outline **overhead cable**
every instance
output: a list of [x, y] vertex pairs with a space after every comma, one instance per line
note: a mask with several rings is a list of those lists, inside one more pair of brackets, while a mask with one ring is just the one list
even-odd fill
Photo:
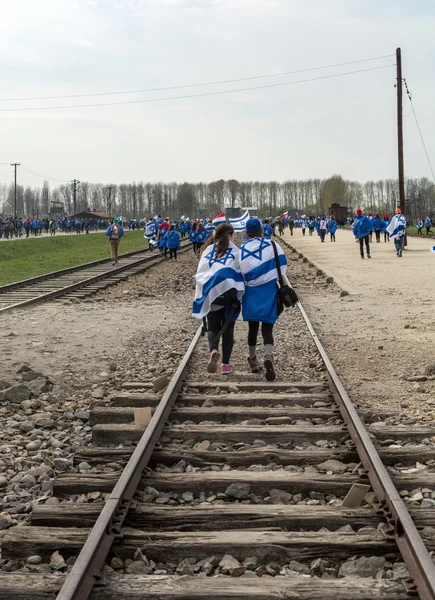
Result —
[[60, 110], [80, 108], [86, 108], [106, 106], [125, 105], [164, 102], [169, 101], [221, 95], [247, 91], [252, 91], [286, 86], [340, 77], [360, 73], [378, 70], [396, 66], [395, 63], [376, 67], [322, 76], [301, 80], [292, 81], [241, 88], [202, 93], [168, 97], [134, 100], [120, 101], [104, 103], [87, 104], [73, 105], [11, 108], [0, 109], [0, 112], [15, 112], [49, 110]]

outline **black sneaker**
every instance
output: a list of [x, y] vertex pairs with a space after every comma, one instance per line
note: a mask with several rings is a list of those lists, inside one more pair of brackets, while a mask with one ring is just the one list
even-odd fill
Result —
[[274, 366], [273, 357], [271, 356], [265, 356], [264, 363], [264, 367], [266, 371], [265, 376], [266, 374], [266, 380], [269, 381], [274, 381], [276, 378], [276, 374], [274, 370]]
[[251, 373], [259, 373], [262, 369], [261, 365], [259, 363], [257, 357], [253, 357], [255, 358], [248, 358], [249, 368], [250, 366]]

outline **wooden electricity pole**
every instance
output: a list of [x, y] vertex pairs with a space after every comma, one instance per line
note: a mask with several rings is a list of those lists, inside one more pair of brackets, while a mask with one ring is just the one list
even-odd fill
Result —
[[77, 186], [80, 182], [79, 180], [75, 179], [71, 182], [73, 185], [73, 209], [74, 217], [76, 214], [76, 209], [77, 191]]
[[401, 48], [397, 48], [396, 53], [397, 81], [396, 85], [397, 91], [397, 115], [398, 137], [398, 171], [399, 193], [399, 206], [403, 214], [405, 214], [405, 191], [404, 168], [403, 139], [403, 86], [402, 67]]
[[12, 164], [10, 165], [14, 167], [14, 218], [18, 217], [17, 216], [17, 166], [21, 165], [19, 164], [21, 163], [10, 163]]

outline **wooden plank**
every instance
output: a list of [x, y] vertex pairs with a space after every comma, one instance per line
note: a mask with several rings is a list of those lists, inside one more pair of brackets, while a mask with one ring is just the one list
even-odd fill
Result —
[[[158, 562], [181, 560], [193, 556], [198, 560], [214, 555], [220, 556], [229, 553], [239, 560], [255, 555], [261, 562], [298, 560], [308, 561], [327, 556], [337, 560], [344, 560], [356, 555], [383, 555], [389, 552], [400, 555], [394, 539], [386, 539], [382, 536], [375, 537], [369, 534], [341, 532], [303, 532], [248, 531], [238, 530], [215, 532], [172, 532], [140, 530], [125, 528], [123, 537], [115, 542], [114, 550], [117, 555], [123, 558], [130, 558], [137, 548], [141, 548], [148, 558]], [[55, 550], [59, 550], [64, 557], [74, 555], [81, 549], [90, 531], [86, 528], [52, 528], [20, 526], [8, 529], [2, 540], [2, 558], [22, 559], [33, 553], [47, 559]], [[432, 551], [435, 547], [433, 540], [429, 540], [428, 548]]]
[[[207, 493], [224, 492], [231, 483], [245, 483], [251, 486], [250, 493], [254, 494], [267, 495], [270, 489], [279, 489], [292, 494], [307, 494], [312, 491], [328, 494], [345, 495], [354, 482], [368, 483], [366, 479], [362, 479], [356, 474], [332, 475], [317, 473], [298, 473], [286, 471], [243, 471], [234, 470], [217, 472], [211, 471], [192, 473], [160, 473], [154, 472], [148, 477], [143, 477], [138, 489], [143, 489], [148, 485], [153, 487], [162, 492], [179, 492], [190, 491], [198, 494], [201, 490]], [[108, 492], [112, 490], [118, 479], [120, 473], [108, 474], [64, 474], [60, 475], [54, 480], [53, 485], [55, 495], [70, 495], [95, 491]], [[392, 479], [398, 489], [405, 489], [409, 490], [419, 487], [427, 487], [435, 490], [435, 473], [422, 472], [414, 475], [400, 475], [392, 474]]]
[[[154, 407], [158, 405], [163, 394], [145, 393], [129, 393], [115, 393], [108, 396], [107, 401], [110, 405], [117, 406], [137, 407], [150, 406]], [[97, 402], [95, 405], [99, 405]]]
[[[142, 529], [189, 531], [213, 531], [237, 529], [266, 528], [274, 528], [292, 531], [303, 529], [317, 530], [323, 527], [334, 530], [346, 525], [351, 525], [355, 531], [366, 526], [377, 527], [380, 519], [372, 507], [354, 509], [326, 506], [292, 505], [249, 505], [235, 504], [209, 505], [161, 506], [140, 503], [129, 511], [126, 520], [126, 526]], [[99, 515], [104, 503], [82, 504], [68, 503], [56, 505], [34, 505], [31, 515], [32, 526], [54, 527], [91, 527]], [[412, 509], [411, 514], [418, 527], [435, 526], [435, 509]]]
[[[273, 462], [282, 465], [292, 464], [297, 465], [315, 465], [332, 458], [344, 462], [360, 462], [356, 451], [351, 451], [346, 445], [339, 448], [318, 448], [311, 450], [293, 450], [281, 449], [271, 446], [243, 449], [236, 451], [202, 451], [189, 449], [180, 446], [172, 448], [154, 451], [150, 463], [151, 468], [157, 464], [173, 465], [180, 460], [180, 456], [190, 464], [201, 467], [219, 464], [228, 464], [232, 466], [250, 466], [254, 464], [263, 465]], [[384, 465], [392, 465], [400, 462], [405, 465], [414, 466], [417, 461], [424, 463], [430, 460], [435, 460], [435, 446], [420, 445], [416, 446], [407, 445], [399, 448], [381, 447], [378, 450]], [[93, 464], [102, 464], [120, 461], [124, 462], [129, 459], [133, 451], [133, 447], [118, 448], [96, 447], [89, 446], [77, 450], [74, 456], [74, 465], [84, 461]]]
[[334, 403], [332, 396], [326, 393], [300, 393], [297, 391], [291, 394], [281, 393], [248, 393], [212, 394], [188, 394], [186, 393], [179, 395], [177, 402], [184, 405], [197, 406], [201, 406], [207, 400], [212, 402], [216, 406], [232, 406], [236, 405], [245, 406], [275, 406], [279, 405], [286, 406], [304, 406], [311, 407], [315, 402], [320, 401], [326, 402], [332, 404]]
[[[163, 432], [163, 438], [183, 440], [191, 439], [200, 441], [207, 440], [226, 443], [231, 442], [237, 443], [242, 442], [251, 443], [260, 438], [267, 443], [281, 443], [326, 440], [338, 440], [346, 435], [346, 431], [340, 426], [292, 426], [266, 426], [218, 425], [209, 426], [195, 425], [175, 425], [166, 427]], [[104, 424], [94, 426], [92, 430], [92, 444], [97, 445], [117, 445], [127, 442], [138, 442], [143, 434], [144, 429], [134, 425], [126, 424]]]
[[[298, 577], [250, 578], [242, 577], [237, 579], [229, 577], [221, 577], [215, 578], [155, 575], [141, 576], [118, 575], [108, 576], [104, 586], [95, 586], [90, 596], [90, 600], [350, 600], [378, 600], [382, 598], [390, 600], [410, 600], [402, 581], [397, 581], [348, 577], [340, 579], [327, 579]], [[57, 595], [65, 578], [62, 574], [35, 574], [16, 572], [12, 573], [1, 573], [0, 600], [46, 600]]]
[[149, 389], [153, 387], [152, 383], [150, 382], [125, 382], [121, 384], [121, 388], [124, 389], [128, 390], [133, 389]]
[[328, 390], [328, 385], [323, 381], [313, 381], [279, 382], [253, 381], [249, 382], [241, 381], [222, 381], [188, 382], [187, 388], [204, 390], [216, 388], [223, 390], [236, 386], [243, 391], [255, 391], [260, 390], [264, 391], [269, 390], [273, 392], [280, 391], [292, 390], [296, 389], [301, 390], [311, 390], [317, 388], [323, 388], [323, 390]]
[[[270, 426], [214, 425], [173, 425], [165, 428], [162, 436], [169, 439], [184, 440], [190, 439], [199, 441], [206, 440], [218, 442], [251, 443], [258, 439], [270, 444], [295, 442], [299, 443], [305, 441], [314, 442], [318, 440], [341, 440], [346, 434], [346, 428], [339, 426], [314, 425], [310, 426], [292, 425]], [[105, 424], [93, 426], [92, 435], [92, 441], [94, 445], [117, 445], [127, 442], [138, 442], [144, 430], [134, 425], [126, 424]], [[389, 426], [377, 427], [373, 424], [367, 427], [368, 431], [374, 434], [378, 440], [389, 439], [407, 441], [420, 441], [435, 434], [435, 427], [417, 425], [412, 427]]]
[[[293, 420], [304, 419], [322, 419], [326, 421], [330, 419], [342, 419], [339, 411], [328, 408], [262, 407], [230, 406], [232, 407], [220, 407], [208, 408], [195, 407], [177, 408], [171, 411], [169, 421], [175, 421], [189, 420], [199, 423], [203, 421], [217, 421], [230, 424], [254, 418], [262, 420], [272, 417], [287, 417]], [[109, 423], [132, 423], [134, 419], [134, 408], [130, 407], [98, 406], [92, 409], [90, 416], [90, 425]], [[377, 421], [398, 414], [392, 411], [385, 411], [381, 416], [380, 411], [371, 411], [362, 410], [358, 412], [365, 422]]]

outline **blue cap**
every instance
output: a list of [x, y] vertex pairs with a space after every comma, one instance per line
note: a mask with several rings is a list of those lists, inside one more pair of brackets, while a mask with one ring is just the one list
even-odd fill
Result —
[[257, 218], [249, 218], [246, 224], [246, 229], [247, 233], [256, 233], [260, 234], [262, 231], [262, 226], [261, 221]]

